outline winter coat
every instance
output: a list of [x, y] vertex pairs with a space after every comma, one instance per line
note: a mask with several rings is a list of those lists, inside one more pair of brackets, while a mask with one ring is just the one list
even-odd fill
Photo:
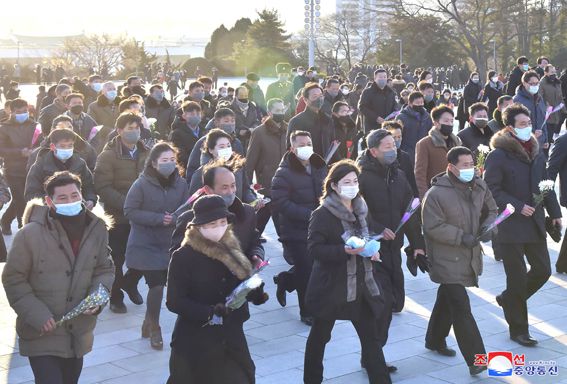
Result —
[[488, 112], [488, 116], [492, 116], [493, 112], [497, 109], [497, 102], [498, 98], [504, 94], [503, 89], [503, 84], [500, 82], [498, 82], [496, 87], [492, 87], [492, 82], [489, 81], [484, 88], [484, 93], [483, 100], [485, 100], [489, 110]]
[[468, 127], [459, 132], [457, 135], [461, 141], [462, 146], [466, 147], [473, 152], [473, 157], [476, 159], [478, 152], [477, 150], [479, 145], [483, 145], [490, 146], [490, 140], [494, 133], [488, 126], [482, 131], [472, 123], [469, 123]]
[[8, 301], [18, 316], [16, 322], [16, 328], [19, 338], [19, 353], [24, 356], [42, 356], [49, 355], [64, 358], [79, 358], [91, 351], [94, 338], [93, 334], [97, 317], [92, 315], [81, 315], [66, 322], [52, 333], [41, 335], [41, 327], [51, 318], [57, 321], [75, 307], [101, 284], [110, 292], [114, 277], [114, 266], [110, 257], [108, 245], [108, 234], [105, 222], [87, 210], [86, 227], [84, 231], [78, 255], [74, 255], [68, 236], [61, 223], [50, 214], [50, 209], [37, 200], [28, 202], [24, 215], [24, 227], [17, 232], [14, 238], [2, 276], [2, 280]]
[[272, 180], [272, 213], [279, 216], [280, 241], [290, 241], [307, 242], [308, 225], [311, 214], [319, 205], [319, 199], [322, 194], [323, 182], [327, 174], [327, 166], [320, 156], [314, 154], [310, 157], [311, 173], [308, 172], [294, 153], [288, 152], [283, 158]]
[[[206, 139], [206, 135], [198, 139], [190, 153], [185, 172], [185, 177], [189, 184], [194, 172], [204, 163], [208, 162], [207, 158], [211, 156], [202, 152], [203, 145]], [[239, 139], [234, 137], [234, 135], [230, 135], [234, 138], [231, 143], [233, 151], [244, 157], [245, 153], [242, 143]]]
[[531, 153], [527, 153], [525, 149], [513, 135], [509, 127], [493, 135], [491, 143], [493, 149], [486, 158], [484, 179], [489, 187], [501, 212], [503, 211], [508, 203], [514, 205], [515, 213], [500, 225], [497, 238], [500, 243], [529, 243], [546, 241], [544, 205], [551, 218], [561, 218], [560, 208], [554, 191], [549, 192], [545, 197], [544, 204], [539, 206], [531, 217], [524, 216], [520, 213], [524, 205], [535, 206], [533, 199], [533, 194], [539, 194], [538, 184], [543, 180], [548, 179], [545, 155], [539, 151], [538, 143], [533, 135], [530, 141], [532, 148]]
[[387, 86], [383, 89], [380, 89], [374, 81], [371, 86], [363, 90], [359, 103], [359, 115], [362, 119], [362, 126], [365, 133], [366, 134], [373, 130], [377, 129], [382, 127], [376, 121], [378, 117], [386, 118], [390, 114], [395, 111], [397, 105], [395, 97], [395, 91]]
[[479, 95], [482, 90], [481, 82], [474, 84], [470, 79], [463, 91], [463, 96], [464, 102], [463, 106], [466, 120], [468, 120], [469, 116], [469, 108], [474, 104], [480, 101], [483, 98]]
[[[75, 135], [74, 152], [82, 159], [86, 162], [87, 166], [91, 172], [93, 172], [96, 164], [97, 156], [97, 152], [93, 146], [86, 141], [82, 139], [79, 135]], [[41, 145], [32, 151], [32, 152], [28, 158], [26, 168], [27, 170], [32, 169], [31, 168], [36, 161], [40, 153], [46, 150], [50, 150], [50, 142], [48, 138], [45, 138], [41, 143]]]
[[97, 199], [94, 186], [93, 176], [84, 160], [75, 152], [65, 163], [56, 158], [51, 150], [43, 148], [39, 153], [36, 161], [30, 169], [27, 175], [24, 196], [27, 201], [37, 198], [43, 198], [45, 194], [43, 185], [46, 179], [57, 172], [64, 171], [68, 171], [80, 177], [82, 186], [81, 193], [84, 201], [91, 201], [96, 205]]
[[[241, 248], [245, 255], [251, 260], [254, 255], [264, 259], [264, 249], [260, 239], [260, 234], [256, 228], [257, 219], [255, 210], [252, 206], [242, 203], [237, 197], [228, 210], [236, 216], [231, 224], [233, 232], [239, 241]], [[179, 208], [176, 213], [178, 216], [175, 229], [172, 238], [170, 252], [172, 252], [179, 248], [185, 235], [187, 225], [195, 215], [188, 204]]]
[[422, 108], [421, 112], [415, 112], [412, 108], [404, 107], [396, 119], [402, 121], [404, 128], [402, 131], [402, 140], [401, 149], [409, 154], [413, 163], [415, 159], [415, 149], [417, 144], [422, 138], [426, 137], [433, 124], [430, 116], [425, 109]]
[[[252, 273], [252, 265], [242, 252], [237, 240], [232, 231], [227, 231], [219, 243], [215, 243], [203, 237], [196, 227], [192, 227], [187, 231], [182, 247], [173, 253], [167, 281], [167, 308], [178, 315], [171, 339], [171, 346], [178, 353], [185, 356], [193, 374], [201, 379], [203, 383], [220, 384], [207, 379], [207, 372], [220, 367], [210, 357], [220, 355], [233, 360], [250, 376], [250, 383], [254, 383], [254, 367], [243, 331], [243, 323], [250, 318], [248, 303], [233, 311], [223, 319], [223, 325], [206, 325], [213, 317], [213, 308], [216, 304], [225, 302], [228, 295], [244, 280]], [[221, 361], [220, 369], [225, 361]]]
[[198, 140], [206, 134], [205, 130], [202, 128], [197, 129], [196, 133], [188, 126], [186, 121], [181, 118], [173, 123], [171, 131], [169, 135], [169, 139], [178, 150], [177, 157], [177, 163], [183, 167], [182, 175], [185, 175], [184, 171], [188, 161], [191, 152]]
[[461, 140], [451, 132], [449, 139], [450, 142], [448, 147], [446, 140], [436, 128], [432, 128], [429, 132], [428, 136], [419, 141], [416, 146], [415, 173], [416, 182], [421, 200], [431, 185], [431, 179], [435, 176], [445, 171], [448, 164], [446, 157], [450, 148], [461, 145]]
[[123, 209], [127, 193], [132, 185], [138, 178], [144, 167], [145, 161], [149, 151], [139, 140], [136, 146], [137, 149], [133, 159], [122, 144], [120, 136], [117, 136], [105, 146], [104, 151], [98, 156], [94, 174], [94, 179], [95, 189], [104, 205], [105, 212], [113, 217], [117, 224], [125, 224], [129, 222], [125, 219]]
[[51, 131], [52, 127], [53, 120], [58, 116], [65, 113], [67, 110], [64, 104], [57, 99], [55, 99], [52, 103], [43, 108], [39, 113], [38, 121], [41, 125], [43, 136], [47, 137]]
[[25, 178], [26, 174], [26, 167], [28, 158], [22, 155], [21, 151], [25, 148], [32, 149], [40, 145], [42, 139], [41, 135], [32, 143], [37, 123], [30, 119], [21, 124], [17, 123], [13, 119], [9, 119], [0, 124], [0, 155], [4, 160], [4, 176], [11, 177]]
[[261, 117], [260, 108], [253, 102], [248, 102], [248, 108], [245, 113], [241, 110], [235, 99], [229, 108], [235, 112], [235, 132], [238, 138], [247, 143], [251, 135], [251, 131], [259, 125], [260, 125], [260, 115]]
[[[250, 203], [256, 200], [257, 197], [253, 191], [250, 186], [251, 182], [246, 175], [244, 168], [238, 168], [234, 173], [236, 185], [236, 194], [239, 199], [246, 203]], [[189, 189], [190, 195], [194, 194], [198, 190], [203, 187], [203, 174], [205, 166], [213, 159], [208, 157], [209, 161], [207, 161], [198, 169], [193, 173], [191, 180], [189, 184]]]
[[305, 110], [292, 118], [289, 122], [287, 132], [287, 139], [286, 141], [288, 149], [291, 145], [291, 133], [295, 131], [305, 131], [310, 133], [313, 145], [314, 152], [323, 158], [327, 155], [331, 146], [331, 142], [335, 139], [335, 134], [333, 130], [332, 120], [320, 110], [316, 112], [310, 108], [306, 108]]
[[[125, 255], [127, 267], [139, 270], [166, 270], [170, 261], [169, 248], [177, 217], [175, 211], [190, 197], [185, 180], [176, 171], [168, 178], [167, 183], [157, 172], [150, 164], [133, 184], [127, 194], [124, 206], [124, 216], [129, 220], [131, 228]], [[163, 225], [163, 219], [166, 212], [173, 214], [174, 218], [170, 225]]]
[[416, 182], [415, 176], [414, 165], [414, 161], [407, 152], [406, 152], [398, 148], [397, 153], [397, 157], [399, 165], [399, 169], [404, 172], [405, 177], [409, 183], [415, 197], [419, 197], [419, 194]]
[[[361, 171], [359, 178], [359, 189], [368, 206], [370, 219], [368, 219], [369, 229], [375, 234], [380, 234], [387, 228], [394, 231], [398, 225], [409, 204], [415, 197], [403, 171], [400, 170], [397, 162], [389, 167], [385, 167], [369, 153], [366, 149], [358, 160]], [[410, 220], [400, 231], [392, 243], [392, 249], [400, 250], [404, 242], [404, 234], [408, 236], [413, 249], [424, 249], [424, 244], [417, 216], [413, 216]]]
[[[364, 301], [368, 303], [375, 317], [378, 318], [383, 312], [383, 299], [380, 295], [372, 296], [365, 284], [363, 258], [357, 255], [350, 256], [345, 251], [345, 242], [342, 238], [344, 230], [341, 220], [334, 215], [329, 209], [320, 205], [313, 213], [309, 222], [308, 243], [308, 251], [313, 261], [313, 265], [305, 296], [306, 305], [312, 314], [317, 318], [357, 320], [360, 318], [360, 309]], [[356, 258], [356, 300], [347, 302], [347, 263], [351, 257]], [[379, 281], [373, 271], [376, 286], [379, 286]]]
[[339, 146], [331, 159], [331, 163], [344, 159], [350, 159], [355, 160], [358, 156], [358, 131], [356, 127], [356, 123], [350, 118], [347, 124], [343, 126], [339, 119], [335, 116], [332, 117], [335, 140], [339, 141]]
[[530, 116], [532, 127], [532, 132], [538, 130], [542, 130], [542, 134], [537, 140], [541, 151], [544, 145], [548, 141], [547, 124], [544, 125], [546, 110], [545, 102], [539, 94], [533, 95], [528, 92], [523, 86], [517, 88], [517, 92], [513, 99], [514, 103], [520, 103], [526, 107], [530, 112]]
[[459, 284], [467, 287], [478, 286], [478, 278], [482, 273], [483, 268], [481, 244], [470, 249], [462, 245], [462, 239], [465, 234], [476, 236], [481, 234], [482, 229], [493, 223], [498, 213], [498, 208], [487, 185], [482, 179], [475, 177], [471, 183], [463, 183], [451, 174], [446, 172], [434, 178], [431, 189], [426, 194], [423, 202], [422, 211], [423, 230], [426, 242], [428, 256], [432, 264], [429, 274], [432, 281], [441, 284]]
[[[564, 102], [563, 98], [563, 94], [561, 85], [561, 81], [557, 79], [553, 80], [547, 76], [544, 76], [540, 82], [540, 90], [539, 92], [545, 103], [546, 107], [550, 106], [554, 108], [558, 106], [560, 103]], [[558, 124], [561, 120], [561, 114], [567, 113], [567, 109], [564, 107], [558, 111], [551, 114], [548, 120], [547, 124]]]
[[145, 106], [146, 110], [145, 114], [147, 118], [156, 118], [156, 130], [158, 131], [160, 138], [165, 140], [169, 135], [175, 116], [175, 109], [165, 98], [160, 102], [159, 102], [149, 95], [146, 99]]
[[339, 94], [335, 97], [330, 96], [325, 90], [324, 95], [324, 102], [322, 108], [321, 106], [321, 111], [330, 118], [332, 117], [332, 109], [334, 104], [339, 101], [345, 101], [344, 95], [343, 95], [339, 91]]
[[105, 95], [99, 95], [96, 100], [92, 103], [88, 105], [87, 114], [91, 116], [99, 125], [103, 125], [109, 132], [114, 129], [116, 120], [119, 115], [119, 104], [121, 100], [118, 96], [114, 99], [111, 103]]
[[200, 124], [201, 128], [205, 128], [208, 122], [214, 118], [214, 113], [215, 111], [210, 101], [209, 101], [205, 99], [199, 100], [195, 99], [190, 96], [186, 96], [183, 100], [184, 101], [191, 101], [195, 102], [201, 106], [201, 108], [203, 119]]
[[562, 135], [556, 140], [551, 148], [547, 165], [548, 177], [555, 182], [558, 175], [559, 175], [560, 197], [560, 202], [562, 206], [567, 207], [567, 135]]
[[83, 140], [88, 141], [93, 128], [98, 125], [96, 121], [90, 116], [86, 113], [82, 112], [79, 119], [77, 120], [74, 119], [70, 111], [68, 111], [63, 114], [73, 119], [73, 130], [76, 134], [80, 136]]
[[255, 172], [257, 183], [261, 185], [263, 189], [261, 193], [266, 196], [271, 197], [271, 184], [275, 173], [286, 151], [286, 141], [287, 123], [284, 121], [278, 126], [271, 117], [264, 121], [264, 123], [255, 129], [252, 134], [248, 147], [246, 159], [245, 168], [248, 180], [253, 180], [253, 175]]
[[524, 73], [518, 66], [516, 66], [509, 75], [508, 82], [506, 85], [506, 94], [511, 95], [509, 96], [514, 96], [516, 93], [517, 88], [522, 84], [522, 80], [521, 79]]

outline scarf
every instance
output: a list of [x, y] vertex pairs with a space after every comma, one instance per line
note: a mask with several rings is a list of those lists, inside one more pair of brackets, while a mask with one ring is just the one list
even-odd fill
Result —
[[[364, 200], [359, 196], [352, 200], [352, 204], [353, 212], [349, 211], [342, 203], [339, 194], [332, 193], [324, 199], [322, 205], [326, 208], [336, 217], [341, 220], [342, 226], [345, 231], [343, 238], [347, 239], [352, 236], [356, 236], [364, 238], [368, 237], [369, 233], [366, 219], [368, 212], [368, 208]], [[356, 300], [357, 292], [357, 255], [350, 255], [347, 264], [347, 302], [352, 302]], [[380, 295], [380, 291], [374, 279], [372, 261], [368, 258], [362, 258], [364, 269], [364, 281], [372, 297]]]
[[249, 105], [248, 103], [242, 103], [237, 99], [235, 100], [236, 104], [244, 115], [246, 115], [247, 111], [248, 111]]

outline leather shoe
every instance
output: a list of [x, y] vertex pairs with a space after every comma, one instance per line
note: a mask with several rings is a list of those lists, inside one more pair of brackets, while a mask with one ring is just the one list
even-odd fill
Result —
[[556, 268], [556, 272], [560, 274], [563, 273], [567, 273], [567, 268]]
[[[397, 367], [392, 365], [386, 364], [387, 369], [389, 373], [393, 373], [397, 372], [398, 368]], [[360, 364], [363, 369], [366, 369], [366, 366], [362, 358], [361, 357]]]
[[430, 350], [435, 351], [441, 355], [449, 357], [453, 357], [456, 356], [456, 351], [445, 346], [441, 348], [434, 348], [427, 345], [426, 344], [426, 348]]
[[525, 347], [532, 347], [539, 343], [538, 342], [535, 338], [532, 337], [528, 334], [522, 334], [524, 335], [512, 336], [511, 335], [510, 339]]
[[301, 316], [301, 322], [305, 324], [305, 325], [312, 326], [313, 322], [313, 317], [309, 316]]
[[127, 313], [127, 309], [124, 303], [122, 302], [118, 302], [120, 303], [110, 303], [110, 309], [113, 313], [122, 314]]
[[471, 376], [475, 376], [486, 370], [487, 370], [487, 366], [469, 366], [469, 372]]
[[143, 298], [137, 289], [138, 288], [133, 288], [135, 289], [124, 290], [128, 296], [132, 303], [134, 303], [136, 305], [142, 305], [144, 302]]
[[276, 297], [278, 302], [282, 307], [286, 307], [286, 291], [283, 285], [284, 284], [280, 284], [279, 279], [279, 275], [274, 275], [273, 280], [277, 287], [276, 293]]

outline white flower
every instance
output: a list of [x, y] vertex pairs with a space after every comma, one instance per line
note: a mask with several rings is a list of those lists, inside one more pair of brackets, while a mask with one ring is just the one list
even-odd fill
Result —
[[512, 205], [508, 203], [506, 206], [506, 210], [510, 212], [510, 214], [513, 214], [515, 211], [515, 207]]
[[554, 188], [554, 181], [550, 180], [542, 180], [538, 185], [538, 187], [541, 193], [552, 191]]
[[487, 146], [483, 144], [481, 144], [477, 147], [477, 151], [480, 153], [487, 154], [490, 152], [490, 148]]

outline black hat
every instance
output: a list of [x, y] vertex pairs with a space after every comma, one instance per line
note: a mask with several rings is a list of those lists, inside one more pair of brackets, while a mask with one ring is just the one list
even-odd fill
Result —
[[259, 81], [260, 79], [260, 77], [255, 73], [251, 72], [246, 76], [247, 80], [255, 81]]
[[194, 219], [188, 223], [188, 226], [193, 225], [201, 225], [223, 218], [227, 218], [230, 222], [234, 216], [228, 209], [222, 197], [217, 195], [205, 195], [196, 200], [193, 206]]

